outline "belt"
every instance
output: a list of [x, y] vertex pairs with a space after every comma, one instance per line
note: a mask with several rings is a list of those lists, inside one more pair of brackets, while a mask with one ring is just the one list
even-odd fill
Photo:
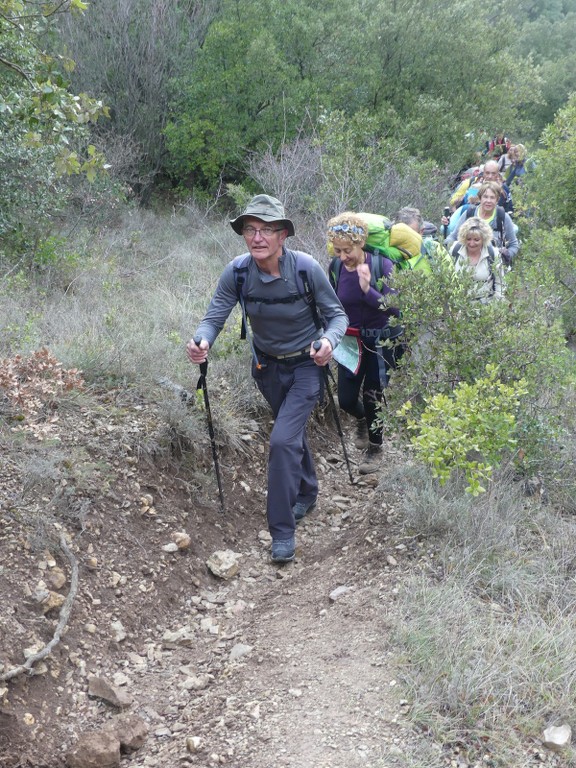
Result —
[[364, 328], [360, 329], [361, 333], [361, 336], [367, 339], [373, 338], [380, 339], [395, 339], [404, 332], [404, 327], [399, 325], [391, 326], [388, 325], [379, 329], [372, 329]]
[[302, 358], [303, 359], [310, 356], [310, 348], [309, 346], [305, 348], [294, 352], [280, 355], [272, 355], [261, 351], [257, 349], [255, 350], [258, 356], [265, 359], [269, 359], [279, 361], [285, 361], [283, 360], [294, 362], [298, 359]]

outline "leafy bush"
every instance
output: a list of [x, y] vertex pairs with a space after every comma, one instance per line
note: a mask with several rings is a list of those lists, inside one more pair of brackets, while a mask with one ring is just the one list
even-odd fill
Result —
[[467, 492], [475, 496], [486, 490], [480, 482], [491, 479], [493, 468], [491, 463], [497, 462], [517, 444], [515, 436], [516, 414], [520, 405], [520, 399], [525, 393], [522, 379], [514, 386], [505, 385], [497, 379], [498, 371], [496, 365], [488, 365], [486, 369], [487, 375], [471, 384], [461, 381], [450, 395], [439, 393], [426, 402], [426, 406], [419, 419], [410, 419], [409, 414], [411, 403], [406, 402], [401, 410], [403, 415], [408, 416], [407, 427], [416, 434], [410, 440], [418, 458], [431, 465], [435, 476], [444, 484], [453, 470], [463, 470], [468, 483]]
[[382, 416], [391, 429], [405, 426], [394, 414], [401, 414], [405, 401], [411, 401], [410, 417], [412, 428], [429, 408], [426, 418], [431, 419], [440, 404], [451, 413], [457, 404], [469, 403], [469, 424], [458, 423], [461, 433], [477, 434], [476, 419], [495, 405], [490, 388], [481, 383], [478, 389], [457, 388], [464, 383], [470, 386], [484, 379], [487, 368], [498, 372], [498, 386], [504, 385], [508, 394], [499, 405], [513, 406], [513, 392], [522, 393], [514, 427], [515, 437], [521, 436], [519, 456], [526, 471], [532, 471], [543, 460], [550, 445], [561, 433], [565, 407], [574, 379], [574, 363], [572, 353], [567, 349], [553, 282], [540, 284], [535, 276], [542, 273], [535, 267], [532, 277], [525, 272], [523, 282], [513, 277], [506, 299], [485, 305], [470, 299], [471, 279], [466, 275], [456, 276], [449, 265], [436, 265], [433, 275], [428, 277], [419, 273], [399, 274], [396, 279], [400, 291], [398, 302], [402, 309], [409, 349], [392, 378], [387, 397], [390, 408]]
[[541, 142], [545, 147], [534, 154], [530, 170], [523, 178], [522, 207], [528, 211], [531, 219], [540, 227], [544, 226], [550, 229], [556, 226], [572, 227], [576, 217], [576, 95], [573, 95], [564, 108], [558, 112], [553, 123], [547, 126], [542, 133]]

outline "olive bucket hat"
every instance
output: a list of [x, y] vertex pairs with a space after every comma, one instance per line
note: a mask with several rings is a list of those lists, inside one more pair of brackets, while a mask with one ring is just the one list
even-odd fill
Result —
[[255, 196], [251, 199], [243, 213], [229, 223], [237, 234], [241, 235], [245, 218], [251, 217], [259, 219], [266, 223], [273, 222], [282, 222], [288, 231], [288, 236], [292, 236], [295, 234], [293, 222], [285, 216], [284, 205], [277, 199], [268, 195], [261, 194]]

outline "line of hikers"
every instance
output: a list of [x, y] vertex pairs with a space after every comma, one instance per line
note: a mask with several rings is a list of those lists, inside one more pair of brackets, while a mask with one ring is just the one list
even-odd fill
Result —
[[[286, 239], [295, 234], [294, 223], [286, 216], [282, 202], [266, 194], [255, 195], [241, 214], [229, 222], [235, 232], [243, 237], [248, 250], [226, 265], [205, 314], [187, 346], [188, 360], [202, 366], [233, 308], [239, 303], [252, 354], [252, 377], [271, 409], [275, 420], [270, 437], [268, 465], [267, 521], [272, 539], [271, 560], [281, 564], [295, 559], [295, 526], [317, 504], [318, 482], [306, 434], [307, 420], [320, 397], [324, 383], [329, 384], [324, 369], [334, 357], [337, 363], [338, 406], [357, 420], [357, 445], [366, 451], [358, 472], [366, 475], [378, 470], [382, 454], [382, 426], [377, 416], [391, 369], [395, 368], [403, 352], [399, 312], [386, 300], [395, 291], [389, 280], [396, 267], [431, 271], [433, 262], [446, 259], [456, 272], [466, 270], [472, 274], [481, 303], [504, 295], [504, 265], [500, 250], [492, 245], [500, 187], [493, 181], [485, 181], [478, 190], [480, 203], [472, 216], [463, 218], [449, 238], [450, 255], [436, 238], [438, 228], [423, 219], [418, 208], [401, 208], [392, 221], [376, 214], [345, 212], [328, 221], [326, 237], [332, 258], [328, 275], [312, 256], [286, 247]], [[509, 262], [517, 251], [507, 219], [502, 225]], [[397, 340], [393, 345], [382, 345], [386, 339]]]

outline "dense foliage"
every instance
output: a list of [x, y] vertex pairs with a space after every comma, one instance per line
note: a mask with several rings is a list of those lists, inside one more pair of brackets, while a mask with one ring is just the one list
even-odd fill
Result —
[[518, 139], [535, 139], [573, 88], [571, 32], [574, 24], [573, 3], [516, 5], [489, 0], [479, 6], [471, 0], [440, 4], [431, 0], [417, 1], [343, 0], [338, 4], [323, 0], [312, 5], [301, 0], [255, 0], [249, 4], [231, 0], [102, 0], [79, 21], [69, 19], [62, 33], [78, 64], [73, 78], [76, 86], [108, 101], [113, 116], [105, 132], [107, 141], [134, 140], [141, 151], [135, 153], [138, 175], [169, 176], [173, 184], [213, 191], [221, 180], [241, 182], [250, 152], [292, 141], [303, 129], [307, 134], [336, 111], [346, 120], [364, 112], [375, 121], [377, 138], [391, 140], [412, 155], [453, 167], [465, 165], [487, 137], [502, 128]]
[[103, 157], [89, 144], [86, 126], [109, 112], [102, 103], [84, 94], [74, 95], [68, 88], [73, 62], [59, 53], [49, 54], [50, 37], [59, 15], [83, 13], [87, 6], [80, 0], [51, 4], [36, 2], [23, 3], [18, 0], [0, 0], [0, 129], [2, 136], [0, 147], [0, 160], [3, 170], [3, 184], [0, 196], [0, 235], [16, 244], [16, 248], [35, 239], [34, 231], [41, 222], [47, 222], [65, 202], [65, 185], [61, 182], [62, 176], [85, 172], [91, 180], [103, 165]]

